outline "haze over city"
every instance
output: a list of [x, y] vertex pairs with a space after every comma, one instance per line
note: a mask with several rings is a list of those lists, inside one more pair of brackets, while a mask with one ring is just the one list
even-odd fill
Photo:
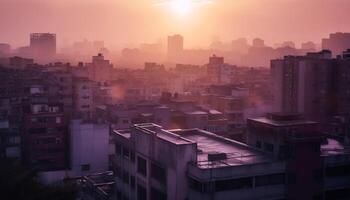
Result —
[[207, 46], [215, 35], [224, 41], [229, 41], [235, 38], [246, 37], [250, 39], [257, 37], [263, 38], [270, 45], [284, 41], [294, 41], [299, 44], [306, 41], [313, 41], [319, 44], [321, 38], [326, 36], [331, 32], [345, 32], [350, 30], [346, 20], [350, 15], [348, 11], [350, 7], [347, 0], [228, 0], [194, 1], [188, 0], [191, 8], [179, 8], [189, 10], [184, 13], [179, 12], [166, 5], [158, 5], [165, 0], [130, 0], [126, 1], [118, 0], [77, 0], [73, 1], [67, 0], [1, 0], [0, 13], [0, 27], [8, 31], [1, 33], [1, 39], [19, 47], [27, 44], [27, 35], [32, 32], [53, 32], [59, 35], [58, 40], [58, 46], [62, 47], [72, 42], [86, 38], [90, 40], [104, 40], [108, 47], [121, 48], [143, 42], [153, 42], [168, 35], [177, 33], [183, 35], [187, 40], [186, 47]]
[[350, 0], [0, 0], [0, 200], [269, 200], [350, 200], [350, 24]]

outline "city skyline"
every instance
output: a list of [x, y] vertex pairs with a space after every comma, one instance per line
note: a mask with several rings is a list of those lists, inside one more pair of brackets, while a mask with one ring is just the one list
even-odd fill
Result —
[[[108, 47], [122, 48], [136, 43], [153, 42], [160, 38], [166, 39], [166, 35], [180, 34], [187, 38], [186, 48], [202, 46], [210, 43], [213, 38], [219, 38], [223, 41], [230, 41], [237, 38], [246, 37], [250, 40], [256, 37], [265, 39], [267, 44], [271, 45], [285, 41], [294, 41], [299, 44], [308, 41], [321, 42], [316, 39], [325, 37], [332, 32], [349, 32], [350, 30], [344, 19], [349, 17], [347, 10], [349, 6], [346, 0], [331, 0], [315, 1], [287, 0], [283, 1], [271, 0], [258, 1], [254, 0], [242, 1], [217, 0], [213, 1], [196, 1], [176, 0], [175, 6], [165, 6], [163, 1], [142, 0], [134, 1], [121, 1], [109, 0], [101, 2], [94, 0], [69, 2], [65, 0], [61, 1], [54, 0], [49, 2], [41, 0], [24, 1], [20, 0], [3, 0], [0, 9], [0, 25], [8, 30], [2, 34], [1, 42], [7, 42], [12, 44], [16, 47], [27, 45], [26, 35], [32, 32], [53, 32], [60, 36], [57, 41], [60, 48], [70, 43], [86, 38], [90, 40], [104, 40]], [[186, 15], [178, 14], [186, 9]], [[171, 0], [164, 3], [173, 5]]]
[[350, 0], [0, 0], [0, 149], [0, 199], [24, 200], [278, 200], [349, 200], [350, 194], [350, 27], [345, 19], [350, 18]]

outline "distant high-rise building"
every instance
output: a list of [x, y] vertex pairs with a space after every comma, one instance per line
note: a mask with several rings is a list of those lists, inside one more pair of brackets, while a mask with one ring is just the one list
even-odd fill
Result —
[[335, 73], [334, 71], [335, 78], [334, 78], [336, 86], [335, 86], [337, 102], [337, 114], [344, 115], [348, 115], [349, 117], [350, 111], [350, 50], [348, 50], [343, 52], [343, 54], [342, 58], [338, 59], [336, 59], [336, 64]]
[[165, 70], [165, 69], [164, 65], [162, 65], [152, 62], [146, 62], [144, 66], [145, 71], [150, 72], [164, 72]]
[[316, 50], [316, 44], [310, 41], [308, 42], [302, 43], [301, 45], [301, 49], [306, 50]]
[[[324, 97], [329, 93], [331, 88], [328, 84], [332, 83], [326, 78], [326, 75], [330, 76], [331, 58], [313, 58], [305, 56], [286, 56], [284, 59], [272, 60], [271, 65], [272, 81], [274, 104], [273, 102], [274, 111], [278, 112], [301, 113], [305, 114], [308, 118], [308, 114], [315, 114], [325, 109], [327, 105], [324, 104], [331, 103], [325, 99], [320, 99], [321, 95], [321, 91], [325, 94]], [[324, 76], [319, 76], [321, 72]], [[325, 106], [321, 110], [321, 106]], [[325, 52], [323, 55], [329, 52]]]
[[215, 55], [213, 55], [213, 56], [209, 58], [209, 62], [207, 66], [207, 75], [209, 79], [209, 81], [213, 84], [227, 84], [231, 83], [231, 80], [233, 77], [234, 70], [235, 66], [227, 64], [224, 63], [224, 57], [218, 57]]
[[161, 53], [163, 49], [162, 48], [162, 44], [160, 43], [142, 43], [144, 44], [140, 44], [140, 50], [147, 53], [158, 54], [156, 53]]
[[264, 42], [265, 41], [259, 38], [255, 38], [253, 41], [253, 47], [257, 47], [260, 48], [265, 46]]
[[29, 66], [34, 64], [34, 60], [32, 59], [24, 58], [16, 56], [14, 57], [10, 57], [9, 60], [9, 64], [11, 68], [22, 69], [23, 69]]
[[73, 93], [74, 109], [75, 115], [80, 117], [83, 119], [87, 119], [91, 118], [93, 113], [94, 107], [93, 94], [94, 82], [88, 79], [88, 78], [78, 77], [80, 78], [75, 78], [73, 81]]
[[215, 55], [213, 55], [213, 56], [209, 58], [209, 64], [212, 65], [223, 65], [224, 63], [224, 57], [218, 57]]
[[340, 32], [336, 33], [330, 34], [329, 38], [322, 39], [322, 48], [325, 49], [331, 50], [335, 56], [338, 55], [339, 55], [344, 51], [350, 48], [350, 33], [341, 33]]
[[44, 57], [46, 59], [45, 57], [47, 56], [51, 57], [55, 55], [56, 53], [56, 35], [51, 33], [31, 33], [30, 36], [30, 48], [32, 52], [32, 54], [36, 57], [40, 57], [40, 58]]
[[105, 59], [103, 55], [104, 54], [99, 53], [97, 56], [93, 56], [92, 59], [92, 63], [88, 63], [87, 65], [89, 74], [89, 79], [97, 82], [101, 84], [104, 83], [105, 83], [111, 80], [111, 70], [113, 69], [113, 65], [109, 62], [111, 61]]
[[182, 36], [180, 35], [175, 35], [171, 36], [168, 36], [168, 55], [170, 59], [175, 59], [183, 52], [184, 48], [184, 40]]
[[271, 63], [272, 83], [272, 88], [274, 101], [273, 105], [276, 112], [280, 112], [303, 113], [306, 118], [322, 122], [329, 120], [332, 116], [340, 114], [348, 113], [350, 109], [349, 103], [350, 97], [347, 83], [350, 77], [349, 60], [343, 59], [331, 59], [331, 51], [324, 50], [318, 53], [309, 53], [305, 56], [287, 56], [283, 59], [273, 60]]
[[5, 55], [9, 54], [11, 50], [11, 46], [8, 44], [4, 43], [0, 43], [0, 57], [4, 55]]
[[29, 80], [24, 89], [29, 92], [28, 96], [29, 100], [22, 104], [23, 119], [23, 123], [21, 127], [21, 138], [23, 161], [27, 165], [43, 171], [58, 170], [66, 169], [68, 159], [67, 155], [68, 137], [67, 139], [68, 133], [67, 119], [64, 115], [63, 108], [63, 104], [60, 97], [59, 90], [59, 86], [52, 84], [54, 82], [31, 80]]
[[295, 48], [295, 43], [292, 41], [286, 41], [282, 43], [281, 47], [286, 47]]
[[249, 46], [246, 38], [238, 38], [240, 39], [233, 40], [232, 43], [232, 51], [237, 52], [244, 54], [248, 52]]

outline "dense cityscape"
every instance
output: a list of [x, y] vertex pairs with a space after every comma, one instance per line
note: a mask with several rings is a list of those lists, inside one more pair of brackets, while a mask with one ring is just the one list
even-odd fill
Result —
[[33, 33], [27, 36], [27, 45], [14, 47], [0, 37], [0, 171], [1, 199], [152, 200], [283, 200], [341, 200], [350, 199], [350, 32], [334, 32], [325, 37], [303, 42], [299, 46], [292, 40], [269, 46], [262, 38], [234, 38], [227, 42], [215, 39], [205, 47], [188, 49], [186, 37], [180, 34], [171, 34], [162, 41], [121, 48], [119, 52], [108, 47], [103, 40], [81, 40], [65, 46], [58, 44], [60, 34], [45, 32]]

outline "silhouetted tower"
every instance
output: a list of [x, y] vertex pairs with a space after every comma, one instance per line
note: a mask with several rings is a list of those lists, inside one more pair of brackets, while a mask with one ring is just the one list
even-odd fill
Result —
[[350, 33], [343, 33], [339, 32], [337, 33], [333, 33], [329, 35], [329, 38], [326, 38], [322, 39], [322, 49], [332, 50], [334, 56], [336, 56], [342, 54], [343, 51], [345, 51], [350, 48]]
[[172, 59], [175, 58], [176, 58], [181, 54], [184, 48], [184, 40], [182, 36], [180, 35], [174, 35], [172, 36], [168, 36], [168, 57]]
[[253, 47], [257, 47], [260, 48], [265, 46], [264, 42], [265, 41], [259, 38], [255, 38], [253, 41]]
[[31, 50], [35, 56], [54, 56], [56, 53], [56, 34], [46, 33], [31, 33], [30, 36], [30, 46]]

